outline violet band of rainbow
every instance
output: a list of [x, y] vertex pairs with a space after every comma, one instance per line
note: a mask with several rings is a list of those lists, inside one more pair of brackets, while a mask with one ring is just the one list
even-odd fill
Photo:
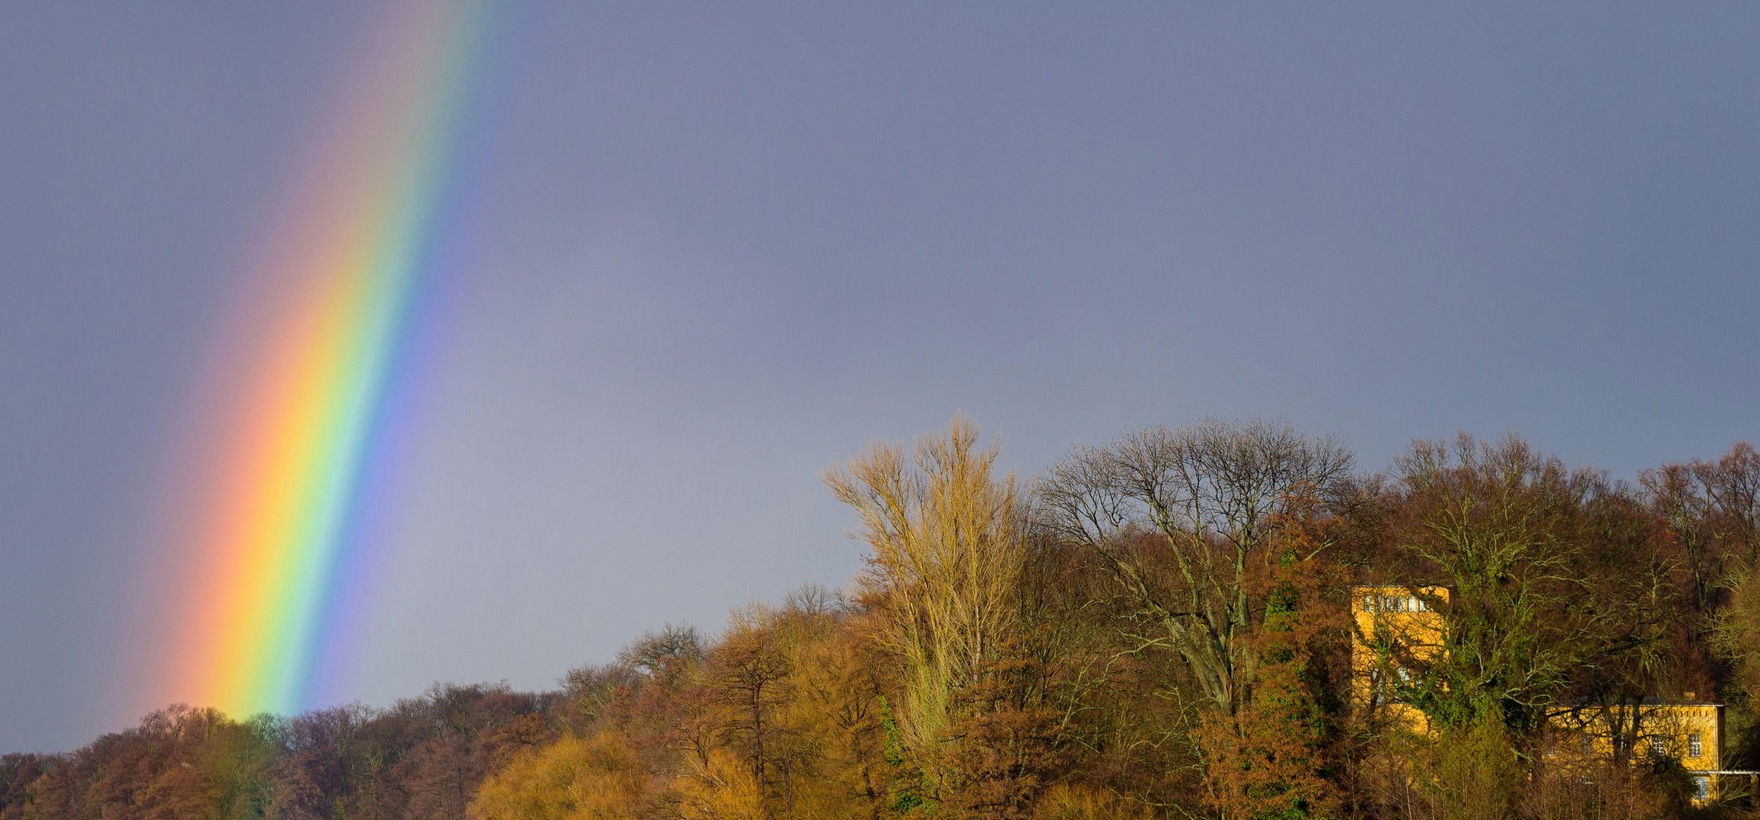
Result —
[[385, 440], [395, 437], [408, 347], [413, 344], [443, 205], [489, 7], [487, 0], [409, 1], [393, 2], [361, 71], [356, 72], [317, 144], [251, 278], [272, 284], [226, 343], [241, 347], [221, 379], [229, 396], [216, 415], [208, 464], [181, 502], [179, 529], [196, 555], [181, 585], [175, 658], [167, 687], [177, 699], [238, 715], [310, 709], [329, 651], [351, 627], [337, 618], [345, 582], [371, 551], [373, 484], [384, 472]]

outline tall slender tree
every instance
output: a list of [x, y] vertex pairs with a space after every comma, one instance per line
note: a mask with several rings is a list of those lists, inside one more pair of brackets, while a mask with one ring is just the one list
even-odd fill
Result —
[[904, 743], [934, 790], [959, 787], [952, 779], [957, 740], [948, 736], [957, 700], [997, 664], [1019, 629], [1018, 582], [1026, 555], [1025, 517], [1013, 477], [995, 475], [996, 447], [978, 449], [979, 428], [963, 416], [955, 418], [946, 434], [920, 439], [910, 462], [901, 447], [881, 444], [825, 477], [836, 496], [857, 512], [861, 525], [859, 536], [870, 546], [869, 569], [862, 579], [863, 596], [877, 609], [875, 638], [903, 661], [903, 696], [894, 710]]

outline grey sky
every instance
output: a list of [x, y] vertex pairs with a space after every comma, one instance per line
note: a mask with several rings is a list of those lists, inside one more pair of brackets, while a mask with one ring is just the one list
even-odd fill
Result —
[[[965, 411], [1002, 440], [1007, 465], [1029, 475], [1077, 444], [1211, 415], [1276, 417], [1347, 442], [1376, 470], [1416, 437], [1514, 431], [1567, 459], [1628, 475], [1665, 461], [1711, 456], [1760, 433], [1755, 314], [1760, 288], [1760, 9], [1752, 4], [1287, 4], [991, 4], [605, 5], [555, 2], [505, 7], [480, 106], [472, 207], [480, 264], [460, 278], [380, 595], [354, 697], [380, 704], [441, 679], [547, 687], [570, 666], [605, 660], [638, 631], [674, 619], [717, 628], [729, 606], [853, 575], [861, 554], [817, 474], [877, 438], [906, 439]], [[156, 704], [100, 702], [131, 670], [119, 648], [141, 640], [123, 615], [168, 437], [238, 274], [374, 11], [359, 3], [63, 3], [10, 4], [0, 41], [0, 751], [72, 748]]]

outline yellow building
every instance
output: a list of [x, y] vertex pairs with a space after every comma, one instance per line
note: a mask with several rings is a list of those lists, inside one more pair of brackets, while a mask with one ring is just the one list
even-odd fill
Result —
[[[1725, 771], [1722, 762], [1723, 705], [1695, 700], [1690, 692], [1683, 699], [1673, 702], [1649, 697], [1638, 703], [1572, 703], [1549, 714], [1549, 723], [1577, 737], [1577, 750], [1592, 759], [1626, 758], [1635, 762], [1662, 759], [1676, 759], [1692, 778], [1696, 799], [1708, 799], [1722, 787], [1733, 785], [1737, 774], [1744, 783], [1750, 773]], [[1573, 750], [1561, 748], [1554, 751], [1560, 757], [1568, 756]]]
[[1443, 648], [1445, 624], [1438, 609], [1448, 601], [1448, 590], [1438, 587], [1409, 588], [1389, 586], [1354, 587], [1351, 602], [1354, 630], [1352, 648], [1352, 689], [1358, 708], [1383, 715], [1411, 731], [1429, 733], [1428, 716], [1398, 699], [1395, 693], [1396, 684], [1409, 677], [1412, 665], [1431, 661]]
[[[1748, 784], [1752, 773], [1724, 771], [1722, 757], [1723, 705], [1695, 700], [1690, 693], [1680, 701], [1652, 699], [1626, 704], [1570, 704], [1549, 715], [1549, 723], [1579, 738], [1573, 748], [1554, 751], [1563, 758], [1579, 753], [1587, 759], [1628, 759], [1639, 761], [1663, 758], [1677, 759], [1693, 779], [1697, 799], [1707, 799], [1737, 783]], [[1426, 714], [1397, 698], [1398, 685], [1443, 651], [1447, 626], [1444, 613], [1450, 593], [1443, 587], [1363, 586], [1353, 588], [1351, 611], [1354, 630], [1352, 644], [1353, 694], [1358, 707], [1420, 735], [1433, 731]]]

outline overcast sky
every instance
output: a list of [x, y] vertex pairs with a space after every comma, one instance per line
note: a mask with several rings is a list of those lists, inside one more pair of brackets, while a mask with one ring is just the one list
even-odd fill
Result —
[[[1752, 4], [1274, 4], [802, 3], [797, 5], [532, 2], [499, 8], [471, 126], [473, 266], [458, 273], [393, 527], [389, 571], [373, 599], [352, 697], [379, 705], [440, 680], [547, 688], [571, 666], [608, 660], [634, 634], [672, 620], [718, 629], [728, 608], [809, 582], [840, 584], [859, 569], [861, 550], [818, 475], [875, 439], [908, 439], [965, 411], [1002, 442], [1006, 465], [1028, 476], [1079, 444], [1208, 416], [1277, 418], [1352, 446], [1365, 469], [1381, 469], [1415, 437], [1516, 432], [1574, 464], [1597, 464], [1624, 478], [1664, 461], [1711, 457], [1760, 433], [1760, 59], [1760, 8]], [[170, 438], [251, 253], [319, 119], [341, 93], [376, 10], [363, 2], [57, 2], [9, 3], [0, 32], [0, 719], [0, 751], [69, 749], [156, 706], [110, 698], [142, 636], [126, 614]]]

